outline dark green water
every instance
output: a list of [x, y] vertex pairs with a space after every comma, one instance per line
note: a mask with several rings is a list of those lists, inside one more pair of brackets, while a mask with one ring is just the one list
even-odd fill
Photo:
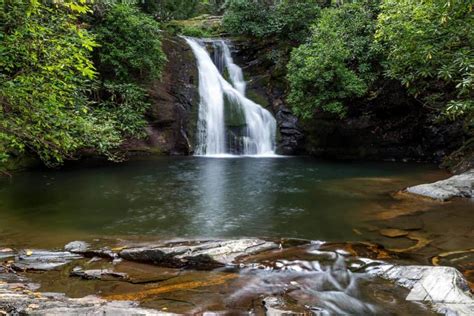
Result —
[[126, 162], [122, 164], [98, 167], [85, 167], [55, 171], [37, 171], [20, 174], [11, 179], [0, 179], [0, 237], [7, 241], [28, 244], [42, 244], [66, 241], [87, 236], [155, 236], [160, 238], [262, 236], [297, 237], [324, 240], [350, 240], [354, 238], [353, 230], [364, 218], [364, 213], [375, 204], [390, 203], [391, 198], [389, 193], [405, 186], [444, 176], [431, 165], [388, 163], [327, 163], [308, 158], [268, 158], [264, 159], [246, 158], [223, 159], [178, 157]]

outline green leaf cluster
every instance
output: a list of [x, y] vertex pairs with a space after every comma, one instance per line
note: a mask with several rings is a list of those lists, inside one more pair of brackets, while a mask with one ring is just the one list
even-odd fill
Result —
[[320, 16], [311, 28], [311, 35], [307, 42], [293, 50], [288, 66], [288, 73], [287, 78], [290, 85], [288, 100], [297, 115], [309, 119], [318, 108], [344, 117], [346, 111], [345, 102], [354, 98], [364, 96], [372, 84], [378, 77], [379, 48], [373, 43], [373, 37], [376, 25], [375, 15], [369, 6], [358, 4], [347, 4], [340, 7], [323, 9]]
[[236, 35], [248, 35], [260, 38], [267, 37], [276, 37], [298, 41], [304, 40], [309, 34], [309, 27], [311, 23], [317, 16], [320, 9], [318, 1], [312, 0], [289, 0], [279, 1], [257, 0], [228, 0], [226, 3], [226, 9], [223, 21], [223, 27], [228, 33]]
[[145, 115], [150, 106], [147, 91], [141, 86], [146, 86], [149, 82], [160, 78], [163, 67], [166, 61], [166, 57], [162, 50], [161, 43], [160, 25], [151, 16], [144, 13], [134, 4], [117, 4], [106, 11], [103, 19], [92, 28], [102, 46], [97, 51], [97, 63], [101, 80], [94, 94], [97, 105], [96, 111], [100, 117], [113, 122], [115, 128], [123, 138], [133, 137], [138, 138], [146, 137], [145, 130], [146, 124]]
[[108, 121], [100, 122], [91, 109], [87, 97], [91, 81], [97, 74], [90, 58], [91, 51], [97, 46], [95, 39], [85, 28], [77, 18], [82, 14], [89, 11], [88, 6], [78, 1], [66, 1], [48, 5], [38, 1], [12, 0], [5, 0], [1, 2], [0, 13], [1, 22], [0, 71], [0, 159], [5, 160], [11, 155], [18, 155], [28, 151], [36, 153], [46, 164], [54, 165], [60, 163], [66, 158], [71, 158], [78, 149], [86, 147], [100, 147], [102, 152], [106, 153], [120, 141], [119, 137]]
[[474, 110], [474, 3], [468, 0], [426, 0], [420, 1], [398, 0], [384, 0], [381, 7], [381, 13], [378, 20], [378, 26], [376, 40], [383, 44], [387, 53], [386, 74], [390, 77], [401, 81], [412, 94], [428, 106], [444, 110], [449, 117], [454, 118], [460, 115], [472, 114]]
[[159, 78], [166, 59], [161, 47], [160, 25], [150, 16], [142, 12], [135, 5], [119, 4], [114, 6], [106, 13], [104, 18], [92, 29], [97, 35], [97, 40], [102, 44], [98, 51], [98, 68], [102, 78], [108, 79], [112, 78], [121, 82], [129, 82], [135, 80], [150, 80]]

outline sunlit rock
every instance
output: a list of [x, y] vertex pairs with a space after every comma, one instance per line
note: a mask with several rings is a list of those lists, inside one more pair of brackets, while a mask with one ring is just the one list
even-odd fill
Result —
[[118, 255], [123, 259], [174, 267], [206, 268], [210, 268], [227, 265], [235, 264], [237, 258], [252, 255], [264, 251], [278, 248], [278, 244], [258, 239], [237, 239], [233, 240], [220, 240], [202, 241], [180, 242], [170, 243], [162, 245], [148, 245], [126, 249], [122, 250]]
[[459, 271], [454, 268], [450, 267], [414, 266], [403, 266], [383, 265], [369, 271], [369, 273], [396, 282], [397, 284], [410, 290], [406, 300], [431, 304], [436, 312], [448, 315], [474, 315], [474, 299], [464, 278]]
[[433, 183], [417, 185], [418, 186], [408, 187], [406, 190], [407, 192], [427, 197], [438, 200], [445, 201], [451, 199], [455, 197], [462, 197], [469, 198], [473, 197], [474, 193], [474, 168], [462, 174], [453, 176], [445, 180], [438, 181]]

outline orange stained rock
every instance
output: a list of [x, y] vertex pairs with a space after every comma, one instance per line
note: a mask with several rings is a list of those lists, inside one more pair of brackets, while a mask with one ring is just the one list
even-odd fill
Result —
[[211, 278], [211, 279], [199, 281], [193, 281], [185, 282], [174, 284], [164, 285], [152, 288], [137, 292], [126, 293], [122, 294], [117, 294], [102, 296], [108, 300], [118, 300], [135, 301], [139, 301], [151, 296], [156, 295], [183, 290], [195, 289], [195, 288], [211, 286], [218, 285], [222, 284], [228, 281], [239, 277], [239, 275], [235, 273], [228, 273], [226, 274], [221, 274]]
[[465, 277], [467, 281], [469, 287], [472, 293], [474, 293], [474, 270], [464, 270], [466, 271], [462, 271], [462, 273]]
[[416, 244], [410, 247], [401, 249], [388, 249], [389, 251], [394, 252], [400, 253], [401, 252], [412, 252], [420, 249], [425, 247], [430, 244], [433, 240], [429, 240], [421, 234], [415, 232], [411, 232], [407, 235], [403, 237], [405, 237], [411, 240], [416, 241]]

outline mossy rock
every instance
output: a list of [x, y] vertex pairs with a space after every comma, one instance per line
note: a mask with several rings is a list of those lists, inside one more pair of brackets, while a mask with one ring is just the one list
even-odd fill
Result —
[[255, 90], [249, 89], [246, 94], [246, 97], [249, 99], [265, 108], [269, 108], [270, 107], [270, 103], [269, 103], [267, 98], [260, 93]]
[[224, 100], [224, 109], [225, 125], [229, 127], [241, 127], [246, 125], [245, 113], [244, 112], [241, 106], [230, 100], [226, 97]]

